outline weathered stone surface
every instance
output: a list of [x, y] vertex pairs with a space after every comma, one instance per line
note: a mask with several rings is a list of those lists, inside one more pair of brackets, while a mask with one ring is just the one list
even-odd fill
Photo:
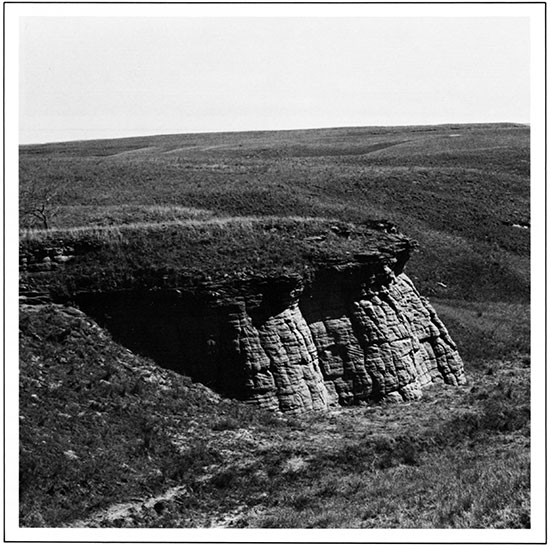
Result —
[[[391, 395], [406, 400], [418, 398], [423, 387], [439, 379], [454, 385], [463, 383], [465, 379], [462, 362], [448, 333], [428, 302], [420, 296], [406, 275], [401, 274], [390, 279], [390, 283], [376, 293], [346, 302], [345, 294], [341, 293], [341, 307], [336, 318], [323, 318], [309, 324], [317, 351], [320, 366], [331, 401], [347, 405], [366, 400], [379, 400]], [[332, 305], [332, 315], [336, 308]]]
[[223, 346], [235, 348], [233, 357], [226, 349], [225, 359], [238, 359], [244, 375], [239, 397], [267, 408], [285, 411], [301, 411], [326, 408], [331, 404], [347, 405], [376, 400], [410, 400], [419, 398], [423, 387], [437, 380], [456, 385], [465, 381], [462, 362], [447, 331], [428, 302], [420, 296], [407, 276], [386, 270], [383, 285], [364, 283], [361, 290], [356, 289], [357, 277], [336, 273], [307, 288], [290, 284], [278, 293], [271, 291], [268, 298], [262, 290], [229, 314], [227, 319], [231, 326], [232, 345], [226, 342]]
[[[340, 223], [281, 221], [274, 223], [253, 221], [254, 229], [230, 228], [249, 246], [234, 250], [243, 253], [272, 248], [272, 229], [278, 230], [277, 243], [289, 246], [283, 254], [294, 257], [292, 266], [280, 267], [273, 252], [257, 254], [257, 269], [242, 266], [248, 260], [230, 259], [228, 269], [196, 271], [192, 251], [176, 253], [183, 264], [165, 255], [163, 264], [145, 264], [148, 253], [133, 255], [137, 265], [123, 267], [123, 275], [104, 264], [96, 283], [90, 274], [91, 255], [105, 244], [105, 237], [84, 236], [75, 238], [61, 232], [44, 240], [29, 238], [21, 245], [21, 296], [29, 304], [46, 294], [76, 302], [120, 341], [136, 352], [152, 357], [157, 363], [187, 375], [225, 395], [245, 400], [272, 409], [295, 412], [322, 409], [332, 404], [348, 405], [381, 400], [410, 400], [420, 397], [422, 388], [437, 380], [456, 385], [464, 382], [463, 366], [452, 339], [428, 302], [421, 297], [403, 270], [415, 245], [386, 222], [357, 226]], [[193, 248], [194, 231], [170, 231], [180, 245], [176, 250]], [[128, 245], [115, 247], [121, 259], [127, 260]], [[141, 241], [142, 232], [125, 232], [126, 244], [135, 236]], [[163, 239], [151, 232], [153, 246], [163, 244]], [[191, 266], [194, 273], [182, 274]], [[214, 258], [209, 264], [221, 264]], [[212, 257], [219, 256], [214, 247]]]
[[[427, 300], [420, 296], [403, 269], [410, 253], [411, 243], [396, 237], [378, 248], [374, 245], [345, 259], [317, 261], [307, 272], [294, 272], [287, 275], [234, 278], [230, 281], [209, 280], [192, 291], [181, 286], [80, 293], [71, 295], [82, 308], [111, 331], [115, 339], [135, 351], [152, 357], [161, 365], [186, 374], [225, 395], [238, 398], [270, 409], [295, 412], [322, 409], [334, 404], [348, 405], [381, 400], [411, 400], [420, 397], [422, 388], [438, 380], [457, 386], [465, 381], [462, 361], [450, 336]], [[73, 248], [51, 246], [30, 257], [28, 278], [55, 274], [30, 269], [62, 264], [73, 255]], [[29, 299], [39, 292], [26, 290]]]
[[327, 269], [307, 281], [298, 276], [246, 284], [238, 296], [204, 299], [199, 295], [187, 296], [178, 292], [157, 292], [93, 295], [80, 301], [82, 307], [110, 329], [118, 340], [137, 351], [151, 356], [162, 365], [187, 374], [226, 395], [242, 399], [269, 409], [295, 412], [322, 409], [334, 404], [351, 405], [363, 402], [386, 400], [412, 400], [420, 397], [422, 388], [439, 381], [458, 386], [465, 381], [462, 361], [447, 331], [426, 299], [420, 296], [410, 280], [405, 274], [380, 264], [359, 264], [352, 267]]
[[[277, 400], [279, 408], [283, 411], [321, 409], [327, 406], [328, 396], [319, 365], [317, 350], [314, 344], [311, 332], [301, 313], [297, 303], [293, 303], [290, 307], [275, 316], [269, 318], [257, 331], [261, 349], [256, 354], [251, 351], [249, 358], [253, 361], [260, 357], [266, 356], [268, 360], [268, 366], [272, 376], [271, 393], [273, 400]], [[250, 399], [255, 400], [253, 394]]]

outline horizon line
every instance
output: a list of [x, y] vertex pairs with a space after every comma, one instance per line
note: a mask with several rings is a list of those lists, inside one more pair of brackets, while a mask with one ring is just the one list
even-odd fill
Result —
[[302, 127], [296, 128], [274, 129], [254, 129], [232, 130], [200, 131], [139, 134], [124, 136], [103, 137], [84, 139], [80, 138], [76, 139], [21, 143], [18, 144], [19, 147], [30, 146], [37, 146], [53, 144], [62, 144], [94, 142], [112, 140], [119, 140], [162, 137], [176, 136], [236, 134], [249, 133], [266, 133], [289, 132], [308, 131], [370, 128], [374, 129], [379, 128], [387, 129], [398, 128], [431, 127], [460, 126], [506, 125], [514, 125], [531, 127], [529, 122], [505, 121], [493, 122], [449, 122], [429, 124], [403, 124], [381, 125], [353, 125], [331, 126]]

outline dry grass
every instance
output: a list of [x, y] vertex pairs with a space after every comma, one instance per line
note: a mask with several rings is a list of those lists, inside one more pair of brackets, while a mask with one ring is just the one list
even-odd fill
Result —
[[288, 216], [283, 217], [271, 216], [225, 216], [202, 218], [200, 212], [192, 217], [165, 221], [130, 222], [111, 225], [86, 225], [67, 227], [57, 227], [46, 229], [20, 229], [20, 241], [47, 241], [53, 238], [77, 238], [81, 236], [90, 236], [107, 241], [121, 239], [123, 233], [130, 233], [134, 231], [145, 232], [159, 230], [173, 226], [192, 227], [196, 226], [231, 227], [235, 226], [243, 228], [253, 229], [259, 224], [265, 224], [270, 222], [283, 225], [291, 225], [297, 223], [313, 223], [318, 224], [330, 222], [330, 218], [316, 217]]
[[78, 291], [157, 288], [195, 288], [203, 282], [238, 281], [266, 276], [307, 275], [321, 264], [350, 262], [356, 253], [377, 252], [383, 260], [396, 253], [410, 251], [411, 244], [405, 237], [373, 230], [368, 227], [323, 219], [292, 216], [283, 218], [273, 217], [238, 217], [216, 218], [204, 221], [190, 220], [183, 222], [99, 228], [78, 228], [32, 232], [21, 238], [20, 253], [29, 263], [43, 260], [49, 249], [65, 249], [73, 258], [47, 275], [35, 275], [32, 271], [22, 276], [22, 281], [32, 289], [40, 291], [48, 290], [57, 298], [65, 299]]
[[52, 219], [52, 227], [160, 222], [218, 217], [282, 216], [329, 217], [348, 222], [360, 222], [370, 218], [386, 218], [398, 224], [405, 233], [418, 240], [422, 253], [410, 261], [409, 272], [423, 294], [455, 299], [521, 302], [529, 298], [529, 229], [514, 229], [513, 223], [529, 223], [529, 128], [503, 124], [390, 128], [358, 128], [300, 131], [166, 136], [21, 147], [20, 166], [21, 189], [38, 186], [37, 192], [55, 190], [55, 198], [50, 204], [60, 210]]
[[453, 336], [463, 357], [473, 366], [480, 365], [488, 359], [501, 358], [516, 354], [529, 355], [530, 345], [530, 308], [529, 304], [494, 302], [485, 302], [481, 303], [452, 300], [432, 299], [436, 311]]
[[[469, 372], [470, 385], [459, 388], [440, 385], [425, 390], [423, 400], [408, 404], [363, 406], [295, 417], [280, 416], [222, 399], [185, 378], [159, 368], [112, 342], [103, 332], [80, 313], [58, 307], [24, 308], [21, 317], [21, 525], [26, 526], [70, 525], [78, 520], [101, 526], [196, 527], [220, 524], [237, 527], [452, 527], [529, 527], [529, 368], [524, 359], [488, 361]], [[137, 509], [113, 520], [108, 506], [130, 502]], [[154, 509], [148, 499], [165, 496], [175, 487], [179, 492]]]
[[54, 228], [60, 229], [86, 227], [103, 227], [125, 225], [170, 222], [193, 220], [204, 220], [212, 217], [214, 213], [206, 209], [173, 205], [108, 205], [104, 206], [66, 205], [59, 208]]
[[[80, 244], [83, 258], [54, 273], [64, 290], [158, 286], [159, 277], [179, 282], [175, 270], [195, 278], [235, 271], [244, 274], [290, 271], [312, 258], [310, 244], [306, 261], [300, 245], [306, 237], [324, 235], [331, 223], [359, 223], [372, 217], [392, 220], [420, 242], [421, 249], [407, 269], [423, 295], [436, 296], [435, 305], [464, 356], [470, 385], [456, 389], [439, 386], [426, 390], [423, 400], [409, 405], [361, 407], [296, 418], [278, 416], [218, 398], [188, 380], [165, 371], [119, 347], [82, 317], [70, 317], [55, 307], [21, 315], [21, 525], [26, 526], [65, 526], [80, 520], [90, 525], [148, 527], [326, 527], [353, 528], [398, 527], [502, 528], [529, 527], [529, 251], [529, 229], [514, 229], [513, 223], [529, 223], [529, 128], [507, 125], [394, 128], [356, 128], [315, 131], [205, 135], [180, 135], [21, 147], [20, 186], [54, 195], [51, 230], [22, 231], [22, 247]], [[325, 250], [344, 256], [356, 248], [332, 232], [325, 249], [314, 246], [313, 258], [326, 258]], [[138, 510], [112, 520], [109, 505], [130, 502]]]

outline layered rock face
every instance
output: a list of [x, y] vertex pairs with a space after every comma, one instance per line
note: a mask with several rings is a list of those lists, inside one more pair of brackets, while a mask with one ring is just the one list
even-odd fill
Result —
[[442, 381], [455, 385], [462, 384], [465, 380], [463, 365], [455, 346], [447, 331], [428, 302], [420, 296], [407, 276], [402, 273], [394, 277], [390, 271], [388, 283], [376, 291], [371, 290], [345, 300], [342, 308], [324, 318], [320, 316], [309, 324], [317, 351], [319, 363], [330, 400], [346, 405], [363, 401], [387, 399], [408, 400], [421, 397], [421, 388], [433, 382]]
[[136, 352], [152, 357], [158, 364], [188, 375], [221, 393], [272, 409], [295, 412], [381, 400], [408, 400], [420, 397], [422, 388], [437, 380], [456, 385], [465, 381], [462, 363], [452, 339], [428, 302], [420, 296], [403, 269], [415, 245], [387, 222], [347, 224], [330, 220], [281, 218], [226, 222], [218, 231], [211, 225], [194, 228], [161, 226], [147, 232], [132, 227], [113, 242], [104, 234], [67, 232], [23, 241], [21, 269], [27, 303], [43, 301], [50, 293], [75, 303], [113, 333], [114, 338]]
[[175, 291], [80, 297], [80, 305], [112, 331], [114, 336], [133, 349], [151, 356], [161, 364], [187, 374], [220, 392], [270, 409], [296, 412], [326, 408], [334, 404], [348, 405], [381, 400], [411, 400], [421, 396], [421, 389], [432, 382], [442, 382], [457, 385], [465, 381], [462, 361], [447, 331], [428, 302], [420, 296], [411, 281], [395, 262], [361, 263], [354, 262], [319, 270], [308, 280], [298, 276], [250, 281], [230, 296], [223, 296], [213, 289], [207, 294], [189, 296]]

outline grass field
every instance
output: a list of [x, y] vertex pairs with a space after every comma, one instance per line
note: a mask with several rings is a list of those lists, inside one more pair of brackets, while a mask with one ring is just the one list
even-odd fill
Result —
[[[20, 147], [20, 221], [22, 249], [60, 243], [88, 248], [87, 258], [58, 278], [61, 286], [130, 286], [161, 275], [188, 276], [283, 272], [338, 253], [356, 252], [362, 237], [341, 238], [330, 228], [386, 219], [419, 243], [405, 270], [422, 294], [428, 296], [463, 354], [469, 385], [457, 389], [440, 386], [427, 390], [423, 400], [414, 404], [362, 407], [297, 418], [274, 416], [218, 397], [125, 351], [79, 314], [71, 318], [54, 307], [21, 314], [21, 524], [26, 526], [85, 525], [96, 526], [369, 527], [513, 528], [530, 526], [529, 406], [530, 398], [530, 128], [521, 125], [496, 124], [179, 135], [25, 146]], [[144, 403], [152, 419], [142, 420]], [[323, 244], [303, 241], [322, 236]]]
[[407, 269], [421, 292], [429, 296], [482, 301], [526, 302], [529, 296], [529, 127], [503, 124], [398, 128], [365, 128], [162, 136], [20, 147], [21, 227], [44, 228], [43, 220], [30, 212], [45, 205], [47, 227], [73, 227], [235, 216], [293, 216], [335, 218], [349, 223], [380, 217], [396, 223], [404, 233], [420, 242], [420, 253], [412, 259]]

